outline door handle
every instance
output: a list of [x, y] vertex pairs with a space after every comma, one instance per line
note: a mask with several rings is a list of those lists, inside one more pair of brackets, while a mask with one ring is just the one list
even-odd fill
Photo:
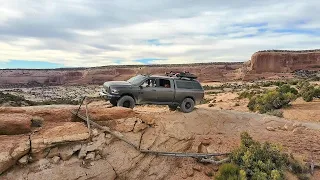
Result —
[[157, 91], [154, 89], [152, 89], [152, 91]]

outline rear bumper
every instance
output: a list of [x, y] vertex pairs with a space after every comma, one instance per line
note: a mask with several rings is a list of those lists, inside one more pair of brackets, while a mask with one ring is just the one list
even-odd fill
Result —
[[99, 97], [102, 97], [106, 100], [116, 99], [120, 98], [120, 95], [114, 95], [106, 92], [100, 91], [99, 95], [101, 96]]

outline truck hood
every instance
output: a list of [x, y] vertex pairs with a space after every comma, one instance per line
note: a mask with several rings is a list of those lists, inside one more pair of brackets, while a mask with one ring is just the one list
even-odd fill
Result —
[[103, 85], [104, 88], [107, 89], [111, 86], [114, 87], [120, 87], [127, 86], [131, 86], [131, 84], [129, 82], [125, 81], [107, 81], [109, 82], [105, 82]]

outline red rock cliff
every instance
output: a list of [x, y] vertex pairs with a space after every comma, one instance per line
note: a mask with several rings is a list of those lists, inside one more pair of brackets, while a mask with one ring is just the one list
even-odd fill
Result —
[[311, 50], [309, 51], [271, 51], [257, 52], [252, 55], [251, 60], [251, 71], [254, 73], [272, 72], [276, 73], [289, 72], [300, 69], [308, 69], [319, 68], [320, 66], [320, 50]]

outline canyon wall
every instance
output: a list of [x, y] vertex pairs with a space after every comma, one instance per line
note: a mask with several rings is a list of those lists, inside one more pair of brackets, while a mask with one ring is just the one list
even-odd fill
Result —
[[263, 51], [257, 52], [252, 55], [250, 65], [250, 69], [251, 73], [264, 73], [268, 72], [279, 73], [287, 73], [292, 72], [296, 70], [304, 69], [305, 70], [320, 69], [320, 50], [295, 51], [286, 51], [276, 50], [274, 51]]
[[47, 85], [71, 85], [94, 84], [102, 85], [105, 81], [118, 80], [126, 80], [137, 74], [158, 74], [163, 75], [167, 72], [174, 71], [188, 71], [197, 75], [199, 81], [203, 82], [220, 81], [224, 81], [240, 79], [239, 69], [243, 66], [243, 63], [203, 63], [199, 64], [169, 65], [122, 66], [111, 66], [88, 68], [58, 69], [46, 69], [42, 70], [22, 69], [6, 69], [0, 70], [0, 88], [11, 87], [22, 87], [27, 86], [27, 87]]

